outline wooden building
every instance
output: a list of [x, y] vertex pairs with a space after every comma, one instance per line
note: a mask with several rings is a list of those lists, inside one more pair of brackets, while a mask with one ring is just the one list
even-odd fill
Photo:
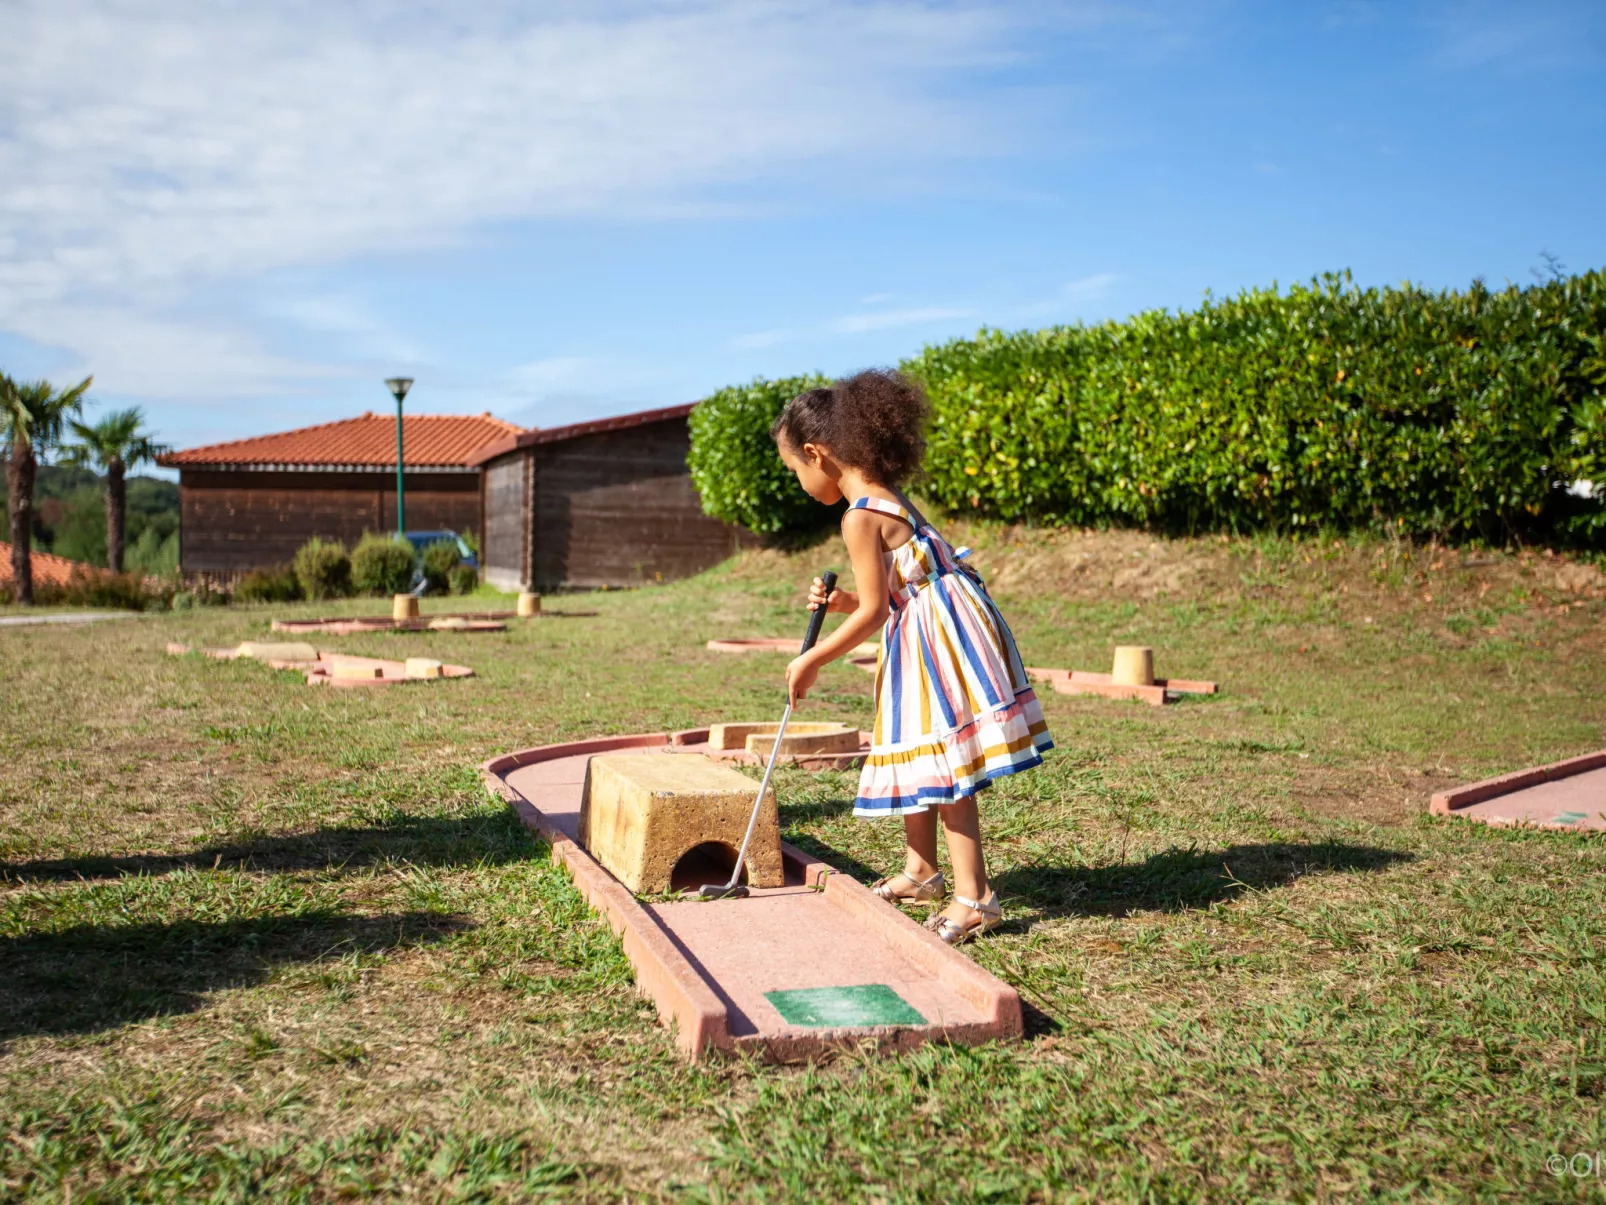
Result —
[[748, 532], [706, 516], [687, 470], [689, 404], [595, 421], [523, 432], [480, 450], [471, 460], [483, 468], [484, 520], [481, 560], [486, 580], [502, 589], [550, 590], [559, 587], [621, 587], [684, 577], [706, 569], [757, 540]]
[[[185, 573], [229, 578], [250, 569], [288, 562], [304, 542], [314, 536], [354, 543], [367, 531], [393, 531], [396, 524], [396, 440], [394, 416], [371, 414], [277, 434], [178, 451], [160, 457], [157, 463], [180, 471], [180, 567]], [[482, 532], [481, 474], [476, 457], [480, 450], [524, 432], [519, 426], [485, 415], [472, 416], [410, 415], [404, 418], [405, 520], [409, 530], [447, 529]]]

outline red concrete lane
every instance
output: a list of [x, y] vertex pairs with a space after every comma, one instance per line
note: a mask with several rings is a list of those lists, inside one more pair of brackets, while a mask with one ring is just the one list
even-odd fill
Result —
[[[743, 900], [643, 902], [633, 897], [575, 843], [586, 764], [591, 754], [628, 747], [670, 754], [706, 751], [706, 745], [684, 742], [707, 733], [695, 731], [681, 734], [616, 737], [520, 752], [490, 761], [484, 767], [487, 786], [554, 842], [554, 857], [567, 864], [580, 888], [623, 937], [642, 989], [656, 1001], [663, 1021], [676, 1027], [678, 1043], [696, 1058], [712, 1050], [749, 1052], [769, 1060], [790, 1061], [868, 1043], [883, 1049], [909, 1048], [934, 1039], [971, 1043], [1019, 1037], [1022, 1028], [1019, 998], [1015, 991], [845, 875], [786, 845], [788, 886], [755, 890]], [[764, 993], [799, 988], [887, 985], [927, 1020], [925, 1025], [828, 1029], [788, 1024]]]

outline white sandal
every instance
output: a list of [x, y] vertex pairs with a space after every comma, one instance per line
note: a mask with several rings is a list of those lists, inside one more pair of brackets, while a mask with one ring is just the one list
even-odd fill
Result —
[[957, 945], [998, 927], [1003, 923], [1003, 913], [994, 889], [985, 900], [979, 901], [958, 895], [953, 900], [979, 915], [963, 924], [939, 913], [927, 921], [925, 927], [934, 931], [941, 940], [950, 945]]
[[[904, 872], [881, 878], [871, 885], [871, 889], [878, 897], [891, 903], [906, 903], [931, 904], [941, 900], [948, 894], [943, 873], [939, 870], [934, 875], [922, 882]], [[893, 885], [899, 878], [911, 886], [912, 890], [898, 890]]]

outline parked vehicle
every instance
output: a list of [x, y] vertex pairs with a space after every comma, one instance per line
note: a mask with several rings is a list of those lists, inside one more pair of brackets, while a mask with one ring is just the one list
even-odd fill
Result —
[[412, 545], [416, 557], [422, 557], [424, 551], [433, 544], [445, 541], [455, 542], [460, 554], [462, 563], [472, 568], [479, 569], [479, 563], [477, 557], [467, 543], [454, 531], [447, 529], [428, 531], [406, 531], [403, 537]]

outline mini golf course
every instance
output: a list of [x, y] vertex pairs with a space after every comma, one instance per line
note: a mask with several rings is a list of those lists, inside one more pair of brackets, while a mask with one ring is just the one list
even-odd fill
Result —
[[1533, 767], [1436, 794], [1430, 799], [1430, 814], [1460, 817], [1498, 827], [1525, 827], [1565, 831], [1606, 831], [1606, 749], [1544, 766]]
[[348, 618], [334, 617], [305, 620], [272, 620], [271, 631], [291, 634], [354, 634], [378, 632], [453, 631], [496, 632], [506, 631], [506, 621], [514, 617], [513, 612], [479, 612], [475, 613], [457, 613], [399, 619], [383, 616], [353, 617]]
[[342, 688], [368, 688], [395, 685], [404, 682], [473, 677], [473, 670], [466, 666], [446, 664], [427, 658], [409, 658], [402, 660], [364, 657], [317, 649], [308, 644], [285, 642], [248, 642], [232, 648], [195, 648], [181, 643], [170, 643], [165, 647], [168, 655], [181, 656], [197, 651], [214, 660], [250, 659], [259, 661], [272, 669], [304, 673], [307, 685], [324, 685]]
[[[551, 843], [553, 858], [568, 868], [578, 889], [621, 937], [641, 990], [652, 999], [680, 1048], [696, 1060], [714, 1052], [752, 1055], [768, 1061], [792, 1062], [841, 1048], [907, 1049], [935, 1039], [959, 1044], [1018, 1038], [1023, 1029], [1017, 992], [845, 874], [780, 840], [772, 808], [767, 819], [781, 854], [781, 885], [751, 887], [747, 898], [704, 902], [665, 896], [638, 898], [581, 845], [581, 821], [592, 757], [624, 752], [670, 758], [703, 755], [718, 760], [758, 759], [754, 746], [768, 753], [759, 724], [742, 727], [742, 748], [732, 748], [736, 735], [709, 729], [610, 737], [523, 750], [490, 760], [481, 768], [486, 786]], [[733, 843], [710, 852], [707, 843], [689, 852], [674, 886], [681, 889], [726, 879], [735, 863]], [[807, 750], [789, 754], [783, 744], [781, 759], [807, 762]], [[757, 785], [746, 780], [749, 806]]]

